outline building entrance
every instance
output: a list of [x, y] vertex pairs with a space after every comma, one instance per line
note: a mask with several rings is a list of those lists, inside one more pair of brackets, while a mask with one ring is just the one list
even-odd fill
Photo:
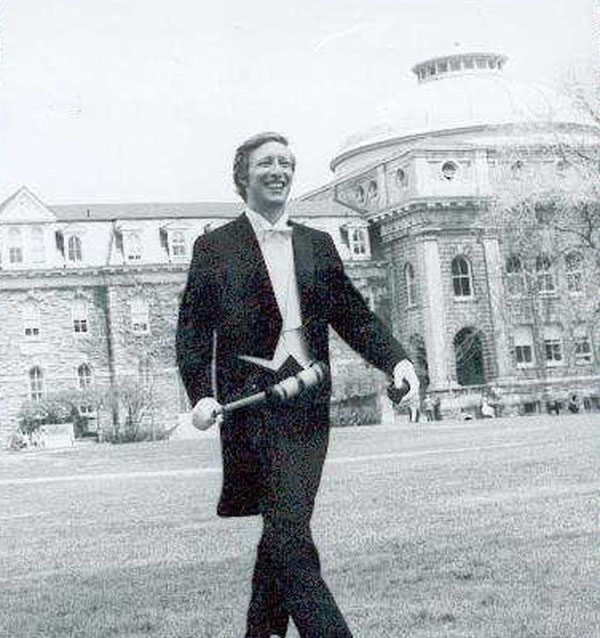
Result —
[[453, 342], [455, 352], [457, 381], [462, 386], [480, 385], [485, 383], [484, 362], [482, 343], [480, 334], [473, 328], [464, 328], [455, 335]]

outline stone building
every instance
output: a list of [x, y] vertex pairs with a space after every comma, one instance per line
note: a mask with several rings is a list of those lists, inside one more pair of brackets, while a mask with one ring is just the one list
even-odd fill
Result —
[[358, 212], [370, 225], [373, 252], [390, 266], [391, 320], [398, 337], [411, 345], [413, 357], [429, 370], [430, 392], [440, 398], [443, 410], [448, 414], [477, 413], [483, 396], [490, 393], [509, 412], [536, 412], [576, 394], [588, 408], [600, 408], [600, 324], [598, 320], [600, 278], [598, 254], [569, 244], [569, 236], [536, 255], [518, 254], [504, 227], [486, 225], [491, 206], [516, 184], [541, 175], [558, 184], [571, 167], [564, 159], [564, 148], [583, 150], [587, 158], [600, 157], [600, 130], [586, 112], [575, 109], [573, 102], [540, 84], [521, 84], [505, 76], [506, 57], [495, 53], [459, 52], [423, 61], [412, 69], [416, 78], [414, 89], [387, 105], [383, 118], [368, 131], [354, 136], [332, 160], [333, 182], [303, 196], [303, 201], [336, 201]]
[[[515, 83], [505, 74], [506, 57], [495, 53], [460, 52], [427, 60], [414, 66], [415, 90], [388, 104], [383, 119], [366, 132], [353, 137], [331, 161], [332, 181], [290, 204], [293, 218], [331, 233], [349, 274], [374, 309], [387, 320], [430, 380], [428, 391], [439, 398], [444, 415], [479, 414], [482, 397], [488, 393], [508, 412], [538, 412], [577, 393], [588, 408], [600, 408], [600, 322], [598, 318], [600, 278], [598, 254], [570, 244], [568, 237], [536, 254], [522, 254], [499, 227], [489, 224], [489, 212], [498, 195], [537, 174], [559, 183], [570, 169], [559, 149], [570, 147], [600, 158], [600, 130], [588, 116], [542, 85]], [[152, 404], [147, 416], [153, 428], [172, 428], [189, 409], [175, 368], [174, 337], [177, 310], [194, 238], [237, 215], [240, 207], [231, 203], [149, 204], [48, 206], [24, 187], [0, 206], [0, 439], [0, 446], [17, 427], [21, 405], [64, 389], [118, 386], [132, 381], [151, 390]], [[384, 381], [332, 334], [334, 396], [340, 406], [352, 407], [352, 396], [380, 394]], [[80, 408], [96, 426], [98, 417], [109, 423], [119, 417], [88, 404]]]
[[[196, 237], [239, 215], [240, 206], [232, 203], [136, 204], [48, 206], [24, 186], [0, 206], [0, 384], [0, 446], [17, 428], [21, 406], [64, 391], [134, 384], [147, 388], [150, 397], [145, 419], [157, 430], [174, 427], [189, 408], [175, 365], [174, 340], [179, 299], [184, 287], [191, 250]], [[367, 222], [356, 212], [338, 203], [291, 203], [291, 214], [296, 220], [330, 232], [354, 282], [375, 309], [386, 308], [386, 268], [371, 257]], [[332, 341], [337, 395], [372, 394], [379, 381], [338, 338]], [[89, 417], [88, 428], [111, 425], [114, 415], [91, 404], [80, 405], [80, 410]]]

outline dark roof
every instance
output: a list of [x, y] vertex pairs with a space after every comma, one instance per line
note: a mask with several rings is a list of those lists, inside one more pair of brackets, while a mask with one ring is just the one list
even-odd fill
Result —
[[[56, 215], [58, 221], [76, 221], [87, 220], [108, 221], [118, 219], [211, 218], [230, 219], [240, 214], [244, 207], [242, 202], [187, 202], [185, 203], [136, 203], [51, 205], [46, 207]], [[358, 213], [338, 203], [329, 201], [303, 201], [295, 200], [290, 202], [288, 209], [292, 217], [360, 217]]]

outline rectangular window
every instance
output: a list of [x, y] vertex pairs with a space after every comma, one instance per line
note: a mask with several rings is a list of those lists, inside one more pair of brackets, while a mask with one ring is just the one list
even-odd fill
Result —
[[552, 274], [548, 273], [537, 274], [538, 289], [541, 294], [547, 294], [551, 293], [555, 291], [555, 287], [554, 278]]
[[88, 331], [87, 305], [84, 299], [76, 299], [73, 303], [72, 310], [73, 330], [75, 334], [80, 334], [87, 333]]
[[582, 276], [581, 272], [573, 272], [571, 273], [567, 273], [566, 278], [567, 284], [567, 288], [569, 292], [574, 293], [582, 292], [583, 289]]
[[350, 244], [351, 250], [353, 255], [361, 256], [366, 254], [366, 235], [364, 229], [352, 229], [350, 235]]
[[133, 332], [142, 334], [149, 332], [149, 313], [148, 304], [146, 300], [140, 297], [137, 297], [131, 300], [130, 313], [131, 311], [131, 328]]
[[514, 336], [515, 358], [516, 364], [518, 368], [533, 366], [534, 362], [533, 337], [532, 327], [528, 325], [515, 326]]
[[74, 332], [77, 333], [87, 333], [88, 331], [87, 319], [75, 319], [73, 320], [73, 324]]
[[543, 329], [543, 344], [545, 361], [547, 365], [552, 366], [563, 364], [563, 343], [562, 328], [560, 324], [546, 324]]
[[9, 248], [9, 261], [11, 264], [22, 263], [23, 261], [23, 252], [21, 247], [16, 247], [14, 246]]
[[561, 340], [557, 339], [544, 339], [544, 346], [546, 361], [550, 364], [554, 364], [561, 363], [563, 359], [562, 352], [562, 344]]
[[185, 258], [187, 251], [187, 247], [185, 238], [185, 234], [181, 231], [173, 231], [171, 235], [171, 251], [172, 257], [176, 260], [182, 260]]
[[515, 348], [515, 352], [517, 364], [527, 364], [533, 362], [532, 347], [529, 345], [517, 345]]
[[22, 319], [23, 317], [23, 333], [27, 339], [35, 339], [39, 337], [41, 332], [41, 324], [39, 308], [36, 303], [27, 303], [23, 310]]
[[590, 339], [588, 335], [581, 335], [575, 337], [575, 360], [577, 364], [584, 364], [592, 362], [592, 350], [591, 343]]

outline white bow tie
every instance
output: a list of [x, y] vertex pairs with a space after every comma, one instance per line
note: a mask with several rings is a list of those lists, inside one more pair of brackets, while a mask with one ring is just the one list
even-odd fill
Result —
[[259, 239], [262, 241], [266, 241], [277, 238], [285, 238], [291, 236], [292, 232], [292, 228], [288, 226], [284, 227], [261, 229], [259, 232]]

